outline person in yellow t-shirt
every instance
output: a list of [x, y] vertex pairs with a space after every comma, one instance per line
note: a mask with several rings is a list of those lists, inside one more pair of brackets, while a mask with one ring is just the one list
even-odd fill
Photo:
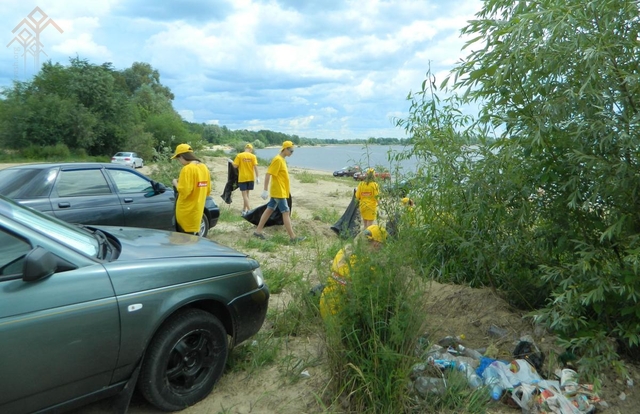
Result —
[[365, 180], [359, 183], [355, 196], [359, 203], [359, 208], [365, 229], [372, 225], [377, 215], [377, 199], [380, 191], [378, 185], [375, 181], [375, 171], [373, 168], [369, 168], [366, 173]]
[[206, 165], [196, 158], [190, 145], [186, 144], [179, 144], [176, 149], [172, 159], [177, 159], [183, 166], [178, 179], [173, 179], [173, 186], [177, 189], [176, 214], [177, 230], [185, 233], [194, 234], [199, 234], [203, 214], [206, 200], [211, 191], [210, 172]]
[[[353, 251], [352, 246], [347, 245], [337, 253], [333, 260], [331, 268], [331, 274], [328, 278], [320, 298], [319, 309], [323, 319], [330, 315], [334, 315], [340, 311], [341, 307], [341, 302], [351, 281], [351, 277], [350, 270], [357, 264], [357, 258]], [[378, 250], [386, 240], [387, 234], [384, 228], [377, 225], [372, 225], [367, 228], [356, 237], [356, 241], [366, 237], [368, 247], [374, 251]]]
[[257, 166], [258, 164], [256, 156], [253, 153], [253, 148], [252, 144], [248, 143], [245, 146], [244, 152], [238, 154], [233, 161], [233, 165], [238, 171], [238, 187], [241, 192], [243, 200], [243, 206], [242, 213], [243, 215], [250, 210], [249, 195], [250, 191], [254, 189], [254, 183], [259, 184], [258, 170]]
[[291, 156], [294, 151], [294, 144], [290, 141], [284, 141], [280, 153], [273, 158], [265, 176], [264, 183], [264, 190], [261, 196], [265, 201], [270, 197], [269, 201], [261, 217], [258, 225], [253, 235], [259, 238], [266, 239], [262, 231], [267, 221], [273, 212], [277, 209], [281, 212], [284, 225], [292, 243], [303, 241], [305, 237], [296, 237], [292, 225], [290, 215], [290, 210], [287, 201], [290, 195], [290, 181], [285, 157]]

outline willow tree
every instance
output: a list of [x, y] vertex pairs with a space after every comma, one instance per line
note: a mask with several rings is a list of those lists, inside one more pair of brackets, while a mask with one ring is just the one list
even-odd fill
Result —
[[[435, 167], [450, 173], [434, 176], [439, 196], [449, 204], [449, 219], [459, 226], [448, 242], [457, 244], [443, 256], [435, 239], [424, 244], [442, 257], [439, 274], [452, 274], [464, 263], [467, 280], [500, 281], [497, 287], [512, 287], [523, 279], [546, 293], [545, 307], [533, 313], [562, 336], [566, 346], [579, 352], [583, 369], [595, 371], [599, 365], [617, 360], [619, 353], [638, 348], [640, 341], [640, 199], [640, 136], [640, 67], [640, 10], [637, 2], [618, 0], [559, 0], [531, 1], [489, 0], [462, 32], [471, 39], [466, 46], [468, 53], [442, 84], [458, 94], [443, 101], [428, 95], [432, 83], [426, 81], [421, 92], [412, 96], [411, 116], [398, 123], [413, 134], [418, 154], [426, 147], [429, 155], [437, 154]], [[469, 138], [482, 142], [490, 129], [497, 135], [490, 147], [481, 145], [475, 162], [460, 164]], [[460, 108], [479, 107], [479, 116], [475, 123], [461, 121]], [[452, 176], [453, 166], [465, 173], [456, 186], [442, 180]], [[478, 251], [491, 255], [491, 261], [478, 266]], [[520, 289], [518, 293], [525, 301], [532, 290]]]

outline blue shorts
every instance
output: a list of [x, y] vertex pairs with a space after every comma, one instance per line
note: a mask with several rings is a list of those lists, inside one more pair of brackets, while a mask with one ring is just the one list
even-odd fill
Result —
[[241, 191], [254, 190], [254, 181], [250, 181], [248, 182], [244, 182], [238, 183], [238, 187]]
[[287, 199], [283, 198], [271, 198], [267, 204], [267, 208], [274, 210], [278, 209], [281, 213], [285, 213], [290, 211], [287, 201]]

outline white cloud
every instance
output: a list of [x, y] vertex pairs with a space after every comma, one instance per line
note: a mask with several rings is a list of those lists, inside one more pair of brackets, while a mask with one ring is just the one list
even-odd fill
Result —
[[93, 40], [93, 36], [88, 33], [83, 33], [71, 39], [67, 38], [60, 43], [51, 47], [51, 49], [67, 56], [73, 56], [77, 55], [82, 58], [104, 59], [103, 61], [111, 61], [111, 54], [107, 47], [98, 44]]
[[[392, 126], [390, 117], [400, 117], [408, 111], [407, 93], [419, 89], [430, 64], [437, 77], [443, 76], [466, 52], [459, 51], [465, 41], [458, 32], [482, 5], [480, 0], [464, 0], [453, 4], [440, 0], [386, 0], [312, 2], [257, 0], [192, 0], [188, 2], [155, 4], [139, 0], [65, 1], [43, 0], [38, 3], [64, 30], [63, 34], [47, 33], [46, 50], [51, 59], [66, 64], [69, 56], [78, 56], [96, 64], [112, 61], [122, 70], [136, 61], [148, 62], [161, 73], [160, 80], [177, 95], [173, 106], [186, 120], [226, 126], [232, 129], [267, 129], [304, 136], [335, 138], [365, 138], [371, 136], [404, 136], [404, 132]], [[16, 0], [5, 0], [0, 6], [0, 27], [7, 27], [5, 46], [11, 39], [10, 30], [34, 8]], [[0, 86], [10, 83], [15, 58], [9, 47], [0, 57]]]

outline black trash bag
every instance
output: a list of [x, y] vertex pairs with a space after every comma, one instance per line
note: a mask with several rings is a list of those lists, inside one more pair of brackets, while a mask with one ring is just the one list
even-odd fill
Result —
[[221, 197], [226, 204], [232, 204], [232, 198], [231, 196], [232, 192], [238, 188], [238, 171], [233, 165], [232, 161], [228, 159], [228, 175], [226, 183]]
[[[257, 226], [259, 223], [261, 217], [266, 208], [267, 204], [263, 205], [248, 211], [245, 215], [242, 216], [244, 219]], [[277, 225], [284, 225], [283, 220], [281, 212], [275, 209], [267, 221], [265, 227]], [[291, 194], [287, 200], [290, 211], [292, 211], [292, 199]]]
[[360, 231], [362, 224], [360, 212], [358, 206], [358, 202], [355, 196], [356, 191], [355, 189], [350, 203], [341, 217], [331, 228], [338, 236], [345, 239], [355, 237]]
[[533, 366], [534, 366], [538, 373], [542, 375], [542, 370], [544, 363], [545, 356], [537, 347], [536, 345], [530, 342], [526, 341], [520, 341], [516, 346], [513, 352], [514, 359], [522, 359], [526, 360]]

